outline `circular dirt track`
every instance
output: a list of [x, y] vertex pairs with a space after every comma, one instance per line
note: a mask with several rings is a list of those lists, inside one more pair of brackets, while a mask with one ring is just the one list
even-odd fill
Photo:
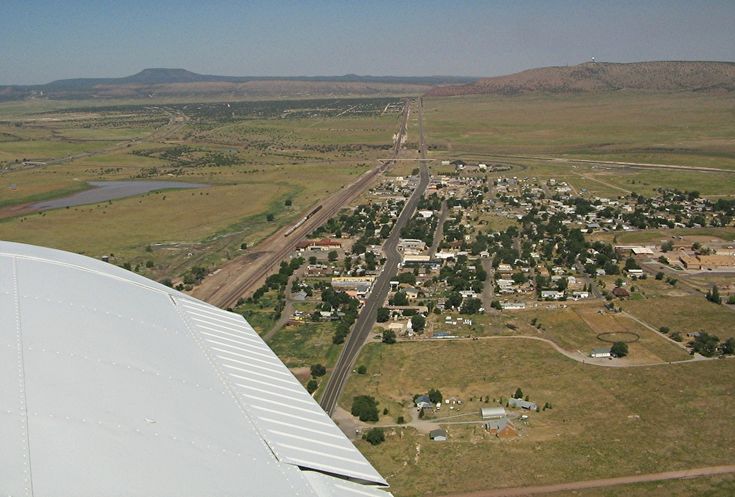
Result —
[[640, 337], [637, 333], [631, 332], [605, 332], [597, 335], [598, 339], [604, 342], [611, 343], [619, 342], [628, 343], [632, 343], [640, 341]]

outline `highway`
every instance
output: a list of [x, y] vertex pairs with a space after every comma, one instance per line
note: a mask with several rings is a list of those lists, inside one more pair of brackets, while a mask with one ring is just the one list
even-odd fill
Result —
[[[223, 308], [234, 307], [239, 299], [254, 291], [274, 268], [292, 252], [296, 249], [296, 245], [307, 235], [337, 213], [366, 190], [376, 178], [395, 162], [405, 139], [407, 122], [409, 113], [409, 104], [406, 100], [394, 146], [392, 159], [383, 162], [362, 175], [353, 183], [341, 189], [322, 202], [322, 208], [288, 236], [284, 235], [293, 225], [284, 227], [254, 248], [259, 254], [256, 260], [249, 263], [246, 255], [233, 260], [205, 279], [203, 283], [193, 290], [192, 295], [213, 305]], [[311, 211], [317, 206], [311, 206], [307, 212]]]
[[[383, 246], [386, 261], [380, 274], [375, 281], [373, 288], [362, 309], [332, 372], [321, 399], [320, 404], [328, 414], [332, 415], [340, 395], [351, 372], [355, 361], [360, 350], [369, 336], [376, 321], [378, 308], [382, 306], [390, 290], [390, 281], [395, 277], [401, 258], [397, 246], [401, 231], [411, 218], [430, 181], [430, 176], [426, 162], [421, 160], [419, 181], [411, 196], [405, 205]], [[422, 99], [418, 98], [419, 115], [418, 119], [419, 125], [420, 154], [422, 159], [426, 158], [426, 147], [423, 130], [423, 110]]]

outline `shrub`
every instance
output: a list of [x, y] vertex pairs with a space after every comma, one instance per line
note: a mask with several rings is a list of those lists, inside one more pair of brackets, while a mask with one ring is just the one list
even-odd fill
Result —
[[364, 439], [372, 445], [378, 445], [385, 441], [384, 429], [375, 427], [371, 429], [364, 435]]
[[354, 397], [351, 410], [351, 414], [358, 417], [362, 422], [371, 421], [378, 421], [379, 418], [377, 406], [377, 402], [374, 397], [365, 395], [363, 395]]
[[628, 345], [624, 342], [615, 342], [611, 348], [611, 353], [616, 357], [625, 357], [628, 353]]
[[312, 393], [317, 390], [318, 386], [318, 384], [316, 380], [312, 378], [313, 379], [310, 379], [306, 386], [307, 392]]
[[310, 370], [313, 377], [318, 377], [322, 376], [326, 374], [326, 367], [321, 364], [315, 364], [311, 366]]

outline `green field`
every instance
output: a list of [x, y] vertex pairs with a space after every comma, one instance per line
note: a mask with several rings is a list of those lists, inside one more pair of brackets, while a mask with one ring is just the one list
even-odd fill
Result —
[[538, 154], [590, 159], [689, 165], [735, 169], [735, 122], [732, 117], [735, 106], [735, 96], [715, 96], [679, 93], [663, 94], [629, 93], [575, 95], [534, 95], [513, 97], [479, 96], [425, 99], [425, 113], [430, 144], [452, 153], [457, 151], [503, 154]]
[[518, 386], [537, 403], [551, 402], [553, 409], [531, 414], [527, 425], [517, 422], [521, 436], [512, 440], [501, 440], [489, 435], [477, 424], [445, 425], [451, 439], [445, 443], [433, 443], [412, 428], [388, 428], [386, 442], [375, 448], [362, 441], [358, 445], [390, 482], [397, 496], [437, 495], [488, 488], [554, 483], [732, 463], [735, 452], [735, 433], [728, 428], [735, 402], [735, 368], [730, 360], [634, 368], [604, 368], [582, 364], [563, 357], [545, 344], [518, 340], [483, 340], [475, 341], [402, 343], [392, 346], [368, 344], [357, 361], [374, 374], [351, 376], [340, 403], [345, 408], [354, 394], [374, 395], [382, 407], [404, 404], [408, 412], [412, 396], [436, 386], [445, 396], [454, 395], [466, 400], [465, 411], [472, 412], [487, 404], [477, 401], [480, 396], [508, 398]]
[[[0, 238], [54, 247], [96, 256], [114, 252], [117, 263], [129, 262], [134, 266], [153, 259], [156, 269], [145, 273], [153, 277], [176, 277], [193, 264], [211, 266], [237, 254], [242, 241], [251, 246], [283, 225], [291, 223], [323, 198], [351, 182], [386, 154], [398, 125], [398, 112], [385, 110], [389, 104], [400, 104], [400, 98], [387, 97], [371, 99], [338, 99], [187, 104], [173, 104], [169, 106], [133, 105], [123, 102], [107, 107], [84, 102], [62, 104], [12, 103], [0, 105]], [[171, 191], [42, 213], [16, 214], [16, 209], [28, 203], [61, 197], [88, 187], [86, 181], [129, 180], [176, 180], [210, 184], [202, 191]], [[23, 164], [24, 160], [48, 163], [44, 166]]]

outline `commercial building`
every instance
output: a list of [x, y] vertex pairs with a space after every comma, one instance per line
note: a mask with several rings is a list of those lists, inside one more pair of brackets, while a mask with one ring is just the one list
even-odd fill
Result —
[[501, 418], [506, 416], [506, 412], [504, 407], [481, 407], [481, 415], [483, 420]]

